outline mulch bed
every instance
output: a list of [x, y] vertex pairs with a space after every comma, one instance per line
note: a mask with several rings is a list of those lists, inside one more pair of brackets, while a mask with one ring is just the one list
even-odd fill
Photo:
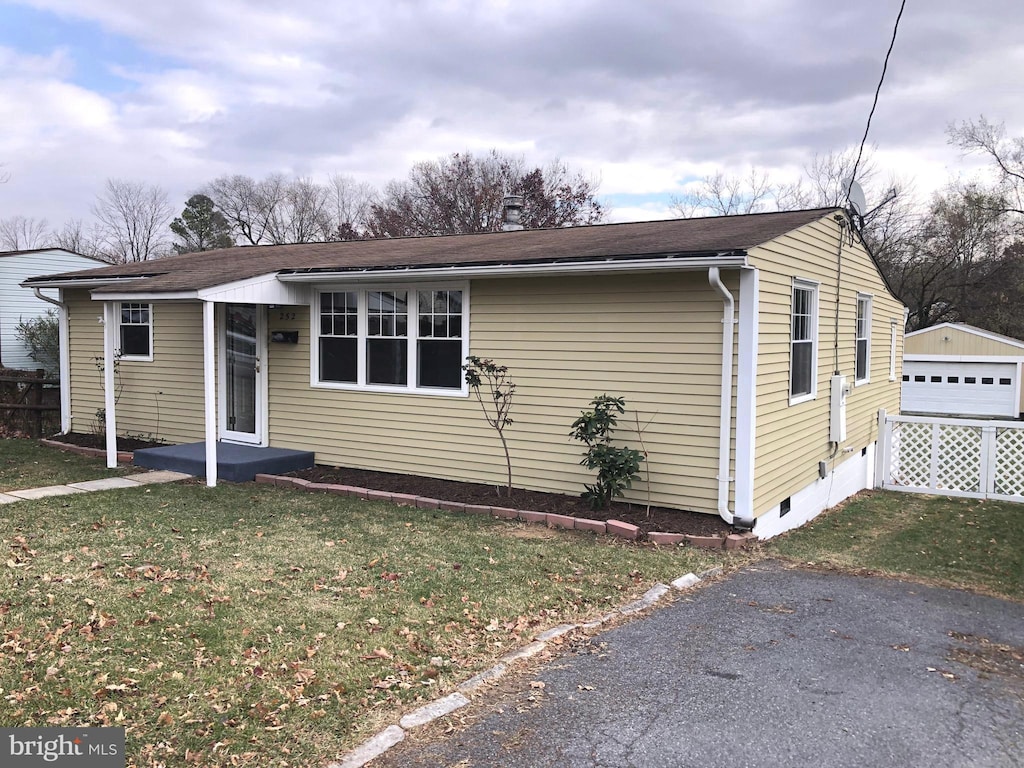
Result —
[[511, 498], [505, 495], [505, 488], [498, 495], [495, 486], [368, 470], [318, 465], [310, 469], [287, 473], [292, 477], [302, 478], [311, 482], [354, 486], [395, 493], [401, 493], [459, 503], [503, 507], [603, 520], [614, 519], [637, 525], [644, 534], [654, 531], [710, 536], [716, 536], [731, 532], [732, 528], [716, 515], [654, 507], [648, 512], [644, 505], [616, 502], [608, 510], [594, 510], [579, 497], [514, 488]]
[[[510, 499], [503, 489], [498, 493], [495, 486], [368, 470], [318, 465], [310, 469], [292, 472], [288, 475], [313, 482], [354, 486], [395, 493], [401, 493], [459, 503], [489, 506], [496, 506], [600, 520], [615, 519], [638, 526], [644, 534], [655, 531], [703, 536], [719, 536], [732, 532], [732, 528], [716, 515], [656, 507], [647, 510], [645, 505], [616, 502], [608, 510], [593, 510], [581, 497], [514, 488]], [[53, 438], [61, 442], [84, 447], [105, 449], [105, 436], [88, 433], [70, 433]], [[118, 436], [118, 451], [127, 451], [164, 445], [156, 442]]]
[[[104, 449], [106, 448], [106, 436], [89, 433], [69, 433], [61, 435], [55, 435], [52, 439], [56, 441], [82, 447]], [[139, 449], [162, 446], [167, 444], [158, 442], [128, 437], [117, 436], [117, 451], [132, 451]]]

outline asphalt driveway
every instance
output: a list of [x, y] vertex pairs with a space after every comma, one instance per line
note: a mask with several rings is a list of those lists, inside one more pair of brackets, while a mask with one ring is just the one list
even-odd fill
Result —
[[888, 580], [793, 569], [770, 563], [752, 567], [710, 584], [641, 619], [590, 638], [520, 680], [511, 694], [483, 697], [466, 708], [470, 724], [445, 736], [412, 734], [372, 766], [515, 767], [678, 768], [682, 766], [847, 766], [865, 768], [873, 766], [1024, 766], [1024, 605], [965, 593]]

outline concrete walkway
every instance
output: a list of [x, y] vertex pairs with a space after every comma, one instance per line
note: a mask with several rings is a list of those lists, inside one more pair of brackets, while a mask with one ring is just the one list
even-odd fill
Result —
[[188, 474], [170, 471], [151, 471], [128, 476], [106, 478], [88, 481], [20, 490], [11, 490], [0, 494], [0, 504], [7, 504], [22, 500], [30, 500], [89, 492], [138, 487], [145, 485], [173, 482], [190, 478]]

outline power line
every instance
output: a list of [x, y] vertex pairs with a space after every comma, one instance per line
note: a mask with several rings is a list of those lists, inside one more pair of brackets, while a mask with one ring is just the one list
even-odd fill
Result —
[[892, 37], [885, 57], [881, 74], [874, 96], [873, 103], [868, 116], [864, 134], [860, 143], [857, 157], [850, 176], [851, 182], [846, 191], [846, 204], [849, 205], [852, 185], [856, 178], [856, 174], [864, 149], [870, 128], [873, 115], [877, 106], [881, 89], [885, 78], [890, 57], [894, 47], [900, 22], [907, 0], [902, 0], [893, 30]]

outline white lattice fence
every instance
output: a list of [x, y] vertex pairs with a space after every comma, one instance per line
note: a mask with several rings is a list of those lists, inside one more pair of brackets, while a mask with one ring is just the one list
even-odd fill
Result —
[[881, 437], [876, 476], [881, 487], [893, 490], [985, 498], [996, 498], [1024, 502], [1024, 423], [1015, 422], [900, 416], [888, 416], [882, 411], [879, 420]]

